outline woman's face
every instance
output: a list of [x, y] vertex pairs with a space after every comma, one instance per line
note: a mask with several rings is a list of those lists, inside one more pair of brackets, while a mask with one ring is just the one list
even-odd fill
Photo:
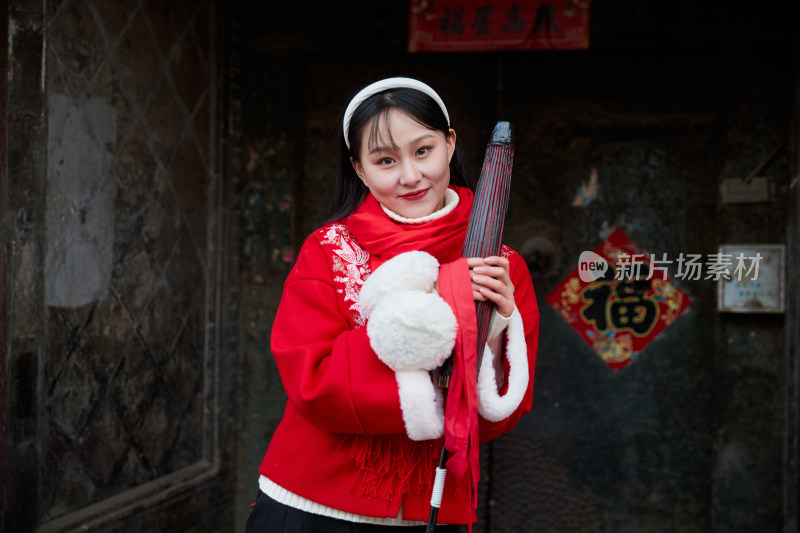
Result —
[[381, 122], [376, 146], [369, 146], [369, 134], [372, 124], [367, 124], [364, 131], [358, 160], [352, 159], [352, 163], [358, 175], [378, 201], [385, 207], [397, 214], [412, 219], [426, 216], [443, 207], [445, 195], [450, 179], [449, 163], [455, 148], [455, 133], [451, 128], [449, 138], [442, 131], [429, 129], [421, 125], [400, 110], [394, 108], [389, 111], [388, 120]]

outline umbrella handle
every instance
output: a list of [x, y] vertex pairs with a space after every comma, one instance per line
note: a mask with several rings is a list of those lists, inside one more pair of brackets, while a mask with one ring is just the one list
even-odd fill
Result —
[[426, 533], [434, 533], [439, 509], [441, 506], [446, 474], [447, 450], [443, 444], [440, 457], [439, 465], [436, 469], [435, 478], [431, 498], [431, 508]]

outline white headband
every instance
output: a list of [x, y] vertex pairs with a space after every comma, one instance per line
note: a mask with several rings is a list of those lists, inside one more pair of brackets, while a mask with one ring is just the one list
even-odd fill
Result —
[[385, 90], [399, 88], [406, 88], [415, 89], [428, 95], [439, 105], [447, 121], [449, 127], [450, 124], [448, 112], [443, 102], [437, 93], [431, 87], [424, 83], [414, 79], [402, 77], [395, 77], [381, 80], [370, 85], [361, 90], [350, 102], [345, 111], [343, 123], [343, 132], [346, 145], [350, 149], [349, 134], [349, 127], [352, 116], [358, 106], [371, 96]]

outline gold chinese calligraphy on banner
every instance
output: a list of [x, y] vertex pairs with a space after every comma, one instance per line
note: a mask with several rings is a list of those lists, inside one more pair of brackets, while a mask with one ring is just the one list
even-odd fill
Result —
[[409, 24], [409, 52], [447, 52], [552, 49], [588, 49], [589, 42], [590, 0], [474, 0], [411, 0]]

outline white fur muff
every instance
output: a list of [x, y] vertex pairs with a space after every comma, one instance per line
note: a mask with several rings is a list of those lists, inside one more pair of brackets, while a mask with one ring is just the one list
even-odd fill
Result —
[[451, 353], [454, 347], [457, 328], [456, 318], [449, 306], [434, 290], [440, 263], [427, 252], [415, 251], [401, 254], [389, 260], [378, 268], [367, 278], [360, 292], [359, 303], [364, 314], [368, 319], [366, 327], [371, 346], [380, 360], [395, 371], [402, 413], [408, 436], [413, 440], [426, 440], [440, 437], [443, 433], [444, 416], [441, 392], [434, 387], [429, 371], [438, 368]]

